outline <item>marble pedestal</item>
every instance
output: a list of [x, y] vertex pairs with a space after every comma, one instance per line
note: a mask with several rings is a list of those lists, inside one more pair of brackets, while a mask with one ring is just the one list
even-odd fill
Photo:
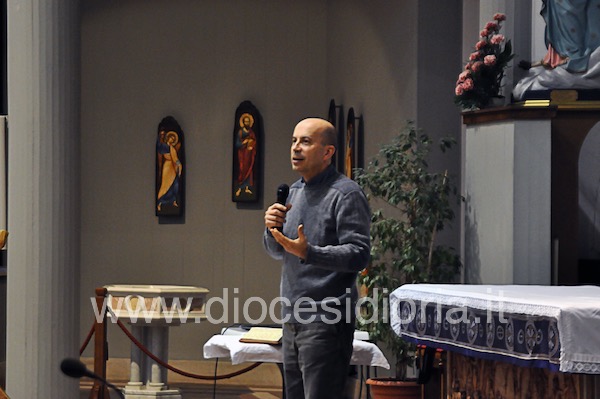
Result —
[[[151, 353], [164, 362], [168, 362], [168, 350], [169, 328], [188, 322], [199, 322], [205, 318], [205, 297], [209, 290], [199, 287], [163, 285], [106, 285], [109, 306], [116, 317], [126, 320], [131, 326], [132, 335]], [[176, 389], [169, 389], [167, 382], [167, 370], [144, 353], [133, 341], [131, 347], [130, 378], [124, 390], [125, 399], [146, 399], [156, 397], [174, 399], [181, 399], [180, 391]]]
[[465, 132], [464, 179], [465, 217], [463, 230], [465, 273], [465, 282], [472, 284], [535, 284], [548, 285], [551, 281], [551, 131], [550, 120], [502, 120], [468, 125]]

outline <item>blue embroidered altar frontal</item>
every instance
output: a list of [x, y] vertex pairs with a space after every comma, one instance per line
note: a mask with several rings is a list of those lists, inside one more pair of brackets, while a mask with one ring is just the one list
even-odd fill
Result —
[[509, 314], [465, 307], [452, 307], [447, 305], [433, 304], [421, 301], [400, 301], [396, 311], [401, 313], [397, 316], [402, 320], [401, 335], [413, 342], [492, 360], [502, 360], [525, 366], [546, 367], [555, 371], [559, 371], [560, 342], [556, 319], [551, 317], [532, 316], [520, 314]]

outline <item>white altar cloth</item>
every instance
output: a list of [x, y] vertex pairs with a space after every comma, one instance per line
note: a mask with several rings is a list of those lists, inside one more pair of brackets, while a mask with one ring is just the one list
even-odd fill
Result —
[[[239, 364], [245, 362], [265, 362], [282, 363], [283, 359], [282, 346], [256, 343], [245, 343], [239, 342], [240, 335], [213, 335], [205, 344], [203, 350], [205, 358], [231, 358], [232, 364]], [[353, 354], [351, 360], [351, 364], [358, 365], [377, 366], [389, 369], [390, 365], [381, 351], [375, 344], [368, 342], [354, 339], [353, 344]]]
[[[412, 284], [406, 284], [392, 292], [390, 305], [392, 327], [396, 333], [415, 341], [463, 352], [476, 356], [491, 358], [495, 356], [510, 357], [526, 362], [531, 360], [530, 365], [552, 368], [552, 363], [562, 372], [600, 374], [600, 287], [592, 286], [480, 285]], [[464, 322], [455, 327], [447, 319], [439, 321], [443, 313], [447, 314], [458, 308], [464, 308], [467, 315]], [[425, 310], [426, 318], [415, 317], [412, 324], [407, 322], [411, 304], [415, 305], [413, 311], [418, 317]], [[550, 366], [543, 366], [544, 361]]]

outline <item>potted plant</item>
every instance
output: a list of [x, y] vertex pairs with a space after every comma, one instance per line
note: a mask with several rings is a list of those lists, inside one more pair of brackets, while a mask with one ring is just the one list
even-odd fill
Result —
[[[365, 169], [357, 169], [356, 179], [368, 196], [372, 210], [371, 240], [372, 244], [370, 265], [359, 274], [359, 282], [363, 294], [373, 301], [365, 301], [361, 308], [362, 316], [359, 320], [359, 329], [368, 331], [372, 340], [383, 343], [395, 357], [395, 380], [406, 380], [407, 368], [414, 363], [414, 346], [401, 338], [393, 331], [389, 322], [389, 315], [382, 312], [388, 300], [388, 295], [396, 288], [405, 283], [446, 282], [454, 281], [461, 266], [460, 260], [454, 249], [437, 243], [438, 234], [454, 217], [452, 198], [456, 196], [456, 191], [446, 172], [438, 173], [429, 171], [427, 160], [433, 140], [415, 126], [410, 120], [396, 138], [392, 142], [381, 147], [378, 157], [374, 158]], [[441, 138], [440, 143], [442, 151], [450, 149], [455, 142], [452, 138]], [[412, 389], [420, 396], [420, 386], [412, 382]]]

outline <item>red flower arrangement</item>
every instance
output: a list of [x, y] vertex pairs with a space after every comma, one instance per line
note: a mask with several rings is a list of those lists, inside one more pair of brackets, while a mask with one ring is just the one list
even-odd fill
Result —
[[500, 94], [501, 82], [504, 76], [504, 71], [514, 56], [510, 40], [506, 41], [503, 49], [502, 45], [505, 41], [504, 35], [500, 34], [501, 22], [506, 20], [505, 14], [497, 13], [493, 17], [493, 21], [488, 22], [480, 33], [480, 38], [475, 47], [475, 51], [469, 55], [469, 60], [464, 69], [459, 75], [455, 90], [455, 103], [465, 110], [481, 109], [487, 106], [493, 98], [503, 98]]

